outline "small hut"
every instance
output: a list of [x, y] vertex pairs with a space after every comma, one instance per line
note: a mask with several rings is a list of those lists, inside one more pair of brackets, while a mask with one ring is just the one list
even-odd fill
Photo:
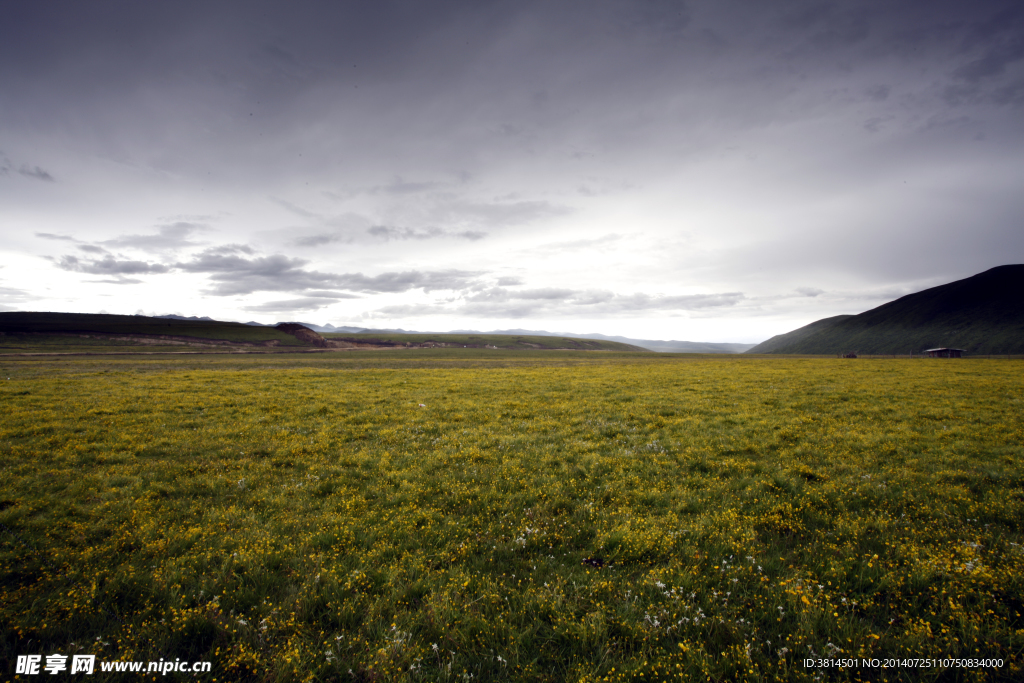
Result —
[[923, 352], [929, 355], [929, 357], [938, 358], [961, 358], [965, 350], [963, 349], [947, 348], [943, 347], [939, 348], [928, 349]]

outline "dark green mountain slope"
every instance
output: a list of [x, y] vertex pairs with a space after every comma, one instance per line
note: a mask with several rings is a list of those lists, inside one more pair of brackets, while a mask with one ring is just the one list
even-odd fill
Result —
[[906, 354], [936, 347], [962, 348], [973, 354], [1024, 354], [1024, 265], [998, 266], [969, 278], [915, 293], [854, 316], [838, 316], [821, 320], [789, 333], [776, 336], [751, 349], [747, 353], [833, 354], [854, 351], [865, 354]]
[[787, 333], [777, 335], [746, 351], [746, 353], [791, 353], [787, 351], [780, 351], [779, 349], [787, 348], [802, 341], [811, 336], [835, 325], [843, 320], [854, 317], [850, 315], [841, 315], [819, 320]]

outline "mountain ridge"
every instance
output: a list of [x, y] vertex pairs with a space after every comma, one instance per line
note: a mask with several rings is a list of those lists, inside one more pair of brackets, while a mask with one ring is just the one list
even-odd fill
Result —
[[855, 352], [866, 354], [899, 354], [920, 353], [929, 348], [945, 347], [965, 349], [969, 354], [1024, 354], [1024, 264], [1011, 264], [993, 268], [969, 277], [908, 295], [856, 315], [832, 316], [770, 339], [749, 349], [746, 353], [828, 354]]

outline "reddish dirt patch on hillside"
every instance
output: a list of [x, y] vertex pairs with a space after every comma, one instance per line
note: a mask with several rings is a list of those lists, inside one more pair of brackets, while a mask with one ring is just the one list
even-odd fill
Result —
[[294, 336], [301, 341], [322, 348], [327, 348], [329, 345], [326, 339], [314, 331], [302, 325], [294, 323], [281, 323], [274, 328], [291, 335]]

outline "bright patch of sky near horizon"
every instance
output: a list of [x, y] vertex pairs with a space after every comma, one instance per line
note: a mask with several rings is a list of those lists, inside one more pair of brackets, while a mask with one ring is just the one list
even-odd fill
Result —
[[57, 3], [11, 3], [0, 35], [0, 309], [198, 315], [228, 320], [291, 321], [427, 330], [520, 328], [700, 341], [756, 342], [823, 317], [866, 310], [898, 296], [1024, 259], [1024, 6], [1014, 2], [890, 2], [557, 0], [550, 2]]

